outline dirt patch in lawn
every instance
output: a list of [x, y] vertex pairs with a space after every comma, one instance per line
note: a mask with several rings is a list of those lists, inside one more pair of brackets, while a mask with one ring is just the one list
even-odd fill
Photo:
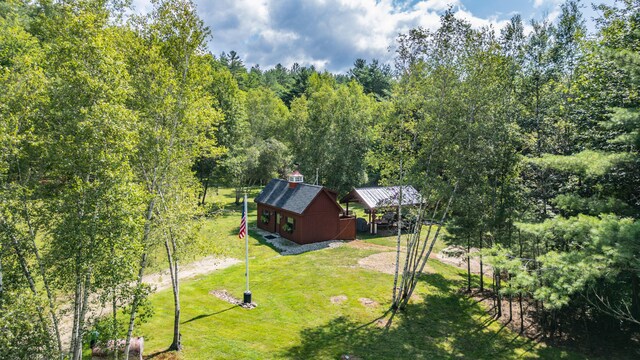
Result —
[[[358, 262], [359, 266], [370, 270], [382, 272], [388, 274], [395, 274], [395, 268], [396, 252], [383, 252], [381, 253], [377, 253], [361, 259]], [[400, 256], [400, 272], [402, 272], [402, 268], [405, 261], [406, 255], [401, 253]], [[427, 263], [423, 272], [426, 273], [434, 273], [433, 268]]]
[[235, 305], [238, 305], [243, 302], [240, 299], [236, 298], [230, 294], [227, 290], [224, 289], [220, 290], [213, 290], [208, 293], [222, 300]]
[[392, 247], [377, 244], [371, 243], [361, 240], [354, 240], [347, 243], [347, 246], [354, 248], [363, 249], [388, 250]]
[[377, 302], [371, 299], [367, 298], [360, 298], [358, 299], [361, 304], [366, 307], [372, 307], [370, 308], [377, 307], [380, 305]]
[[[213, 272], [217, 270], [224, 269], [241, 261], [233, 258], [218, 258], [210, 256], [183, 266], [179, 270], [179, 279], [181, 280], [195, 277]], [[159, 273], [144, 276], [143, 281], [144, 282], [154, 287], [156, 292], [171, 287], [171, 279], [169, 271], [165, 270]]]
[[[442, 262], [462, 269], [467, 270], [467, 252], [465, 248], [458, 246], [449, 246], [439, 252], [436, 256], [437, 259]], [[472, 273], [476, 274], [480, 274], [480, 266], [479, 251], [475, 248], [471, 248], [469, 265]], [[483, 269], [484, 275], [491, 274], [490, 265], [484, 264]]]
[[246, 304], [241, 300], [237, 298], [232, 295], [225, 289], [219, 290], [213, 290], [208, 293], [222, 300], [234, 305], [240, 306], [244, 308], [251, 309], [255, 308], [258, 305], [254, 303], [248, 303]]
[[337, 295], [339, 296], [334, 296], [330, 298], [331, 303], [336, 304], [340, 304], [346, 301], [347, 300], [347, 296], [343, 295]]

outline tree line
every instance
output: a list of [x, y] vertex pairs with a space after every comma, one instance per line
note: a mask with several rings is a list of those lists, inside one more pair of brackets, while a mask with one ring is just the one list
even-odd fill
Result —
[[236, 202], [243, 188], [264, 184], [274, 177], [281, 177], [297, 164], [309, 183], [323, 184], [343, 193], [356, 184], [373, 183], [380, 177], [367, 159], [374, 145], [375, 128], [388, 111], [387, 100], [390, 96], [393, 79], [391, 66], [381, 64], [375, 59], [370, 62], [359, 58], [346, 75], [318, 71], [312, 66], [306, 67], [295, 64], [289, 69], [279, 64], [263, 72], [257, 65], [247, 69], [236, 52], [230, 51], [217, 57], [209, 57], [215, 70], [211, 91], [216, 106], [224, 115], [224, 119], [219, 125], [216, 137], [219, 145], [225, 149], [224, 154], [200, 158], [195, 168], [202, 185], [202, 203], [206, 197], [206, 191], [212, 184], [232, 186], [237, 189]]

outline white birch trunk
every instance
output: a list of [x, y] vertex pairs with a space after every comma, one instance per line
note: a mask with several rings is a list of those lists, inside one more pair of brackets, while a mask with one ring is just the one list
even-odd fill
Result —
[[401, 229], [400, 222], [401, 224], [402, 204], [402, 191], [403, 181], [402, 173], [403, 169], [402, 154], [401, 154], [399, 166], [400, 168], [400, 188], [398, 202], [398, 218], [396, 250], [396, 255], [394, 277], [393, 290], [392, 305], [394, 308], [398, 306], [396, 301], [397, 297], [397, 286], [399, 274], [399, 266], [401, 246]]
[[165, 246], [167, 253], [171, 278], [174, 301], [174, 318], [173, 339], [171, 345], [169, 346], [169, 350], [181, 351], [181, 342], [179, 329], [180, 321], [180, 312], [179, 289], [178, 262], [175, 255], [177, 248], [173, 237], [170, 233], [171, 245], [171, 249], [169, 245], [169, 238], [165, 242]]
[[[140, 267], [137, 280], [136, 281], [136, 289], [138, 292], [141, 287], [143, 278], [147, 263], [148, 250], [147, 248], [150, 231], [151, 222], [155, 205], [155, 197], [149, 202], [146, 218], [143, 237], [142, 241], [144, 245], [144, 248], [140, 263]], [[130, 342], [132, 336], [137, 309], [140, 300], [140, 296], [136, 291], [131, 306], [131, 310], [127, 334], [125, 342], [124, 359], [128, 360], [129, 356]]]

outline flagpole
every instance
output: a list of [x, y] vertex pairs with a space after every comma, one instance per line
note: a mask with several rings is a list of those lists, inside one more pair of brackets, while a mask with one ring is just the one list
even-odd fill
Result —
[[246, 220], [246, 224], [247, 230], [244, 235], [245, 239], [245, 262], [246, 270], [245, 268], [246, 282], [246, 290], [244, 294], [244, 300], [243, 298], [245, 304], [251, 304], [251, 293], [249, 287], [249, 259], [248, 254], [249, 250], [248, 237], [248, 223], [247, 200], [247, 194], [245, 190], [244, 197], [244, 215]]

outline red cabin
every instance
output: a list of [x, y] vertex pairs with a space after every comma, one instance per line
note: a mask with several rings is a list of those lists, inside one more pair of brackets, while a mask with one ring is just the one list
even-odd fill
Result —
[[355, 217], [342, 217], [343, 209], [337, 202], [337, 193], [321, 186], [307, 184], [303, 183], [303, 176], [297, 170], [289, 175], [289, 181], [278, 179], [272, 179], [254, 201], [257, 203], [258, 228], [274, 233], [299, 244], [306, 244], [330, 240], [353, 240], [356, 236]]

